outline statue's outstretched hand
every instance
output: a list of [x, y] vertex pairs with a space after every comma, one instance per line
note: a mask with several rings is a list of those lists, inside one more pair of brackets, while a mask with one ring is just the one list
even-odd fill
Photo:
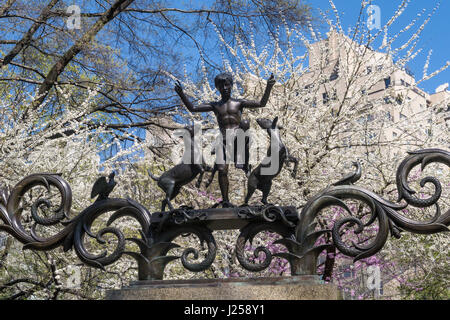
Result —
[[179, 93], [179, 95], [183, 94], [183, 90], [179, 81], [177, 80], [174, 88], [178, 95]]
[[267, 82], [267, 85], [273, 86], [275, 83], [276, 82], [274, 77], [273, 73], [272, 73]]

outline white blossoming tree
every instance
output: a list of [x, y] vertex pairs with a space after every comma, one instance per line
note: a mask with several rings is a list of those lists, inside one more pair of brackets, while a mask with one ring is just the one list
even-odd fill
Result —
[[[431, 148], [448, 149], [448, 125], [442, 119], [450, 102], [447, 98], [411, 112], [412, 101], [407, 98], [413, 93], [425, 94], [416, 86], [448, 67], [448, 62], [439, 70], [428, 73], [431, 51], [425, 60], [423, 77], [413, 85], [405, 86], [399, 91], [385, 81], [405, 68], [409, 62], [418, 58], [417, 40], [430, 17], [426, 17], [422, 24], [416, 18], [399, 33], [390, 35], [391, 24], [404, 12], [408, 2], [404, 1], [380, 32], [369, 32], [362, 21], [347, 33], [342, 30], [337, 10], [330, 0], [335, 17], [323, 16], [331, 29], [327, 36], [310, 27], [308, 34], [304, 28], [286, 27], [277, 31], [272, 42], [261, 44], [255, 39], [243, 42], [236, 33], [233, 47], [216, 31], [222, 43], [223, 69], [234, 76], [234, 97], [259, 100], [265, 87], [265, 81], [272, 72], [277, 81], [266, 108], [245, 111], [243, 117], [250, 120], [254, 142], [251, 151], [253, 165], [259, 164], [267, 148], [267, 134], [256, 125], [256, 118], [280, 118], [282, 139], [292, 155], [299, 159], [299, 170], [295, 179], [285, 167], [274, 181], [269, 202], [280, 205], [293, 205], [301, 209], [311, 197], [352, 170], [351, 163], [358, 160], [363, 168], [363, 175], [358, 184], [389, 200], [396, 201], [395, 171], [408, 150]], [[43, 104], [22, 122], [22, 114], [34, 97], [11, 96], [4, 100], [0, 115], [4, 127], [0, 132], [0, 172], [2, 184], [12, 186], [29, 173], [58, 172], [72, 185], [74, 216], [91, 203], [89, 197], [92, 184], [99, 175], [99, 169], [120, 171], [114, 195], [123, 198], [130, 196], [147, 207], [150, 212], [158, 211], [163, 194], [146, 174], [147, 168], [159, 173], [175, 163], [167, 153], [178, 141], [170, 138], [159, 148], [122, 129], [121, 138], [132, 142], [131, 147], [117, 141], [111, 126], [107, 129], [85, 125], [98, 122], [108, 115], [91, 113], [97, 98], [93, 89], [85, 98], [86, 104], [72, 106], [69, 92], [60, 91], [63, 108], [54, 114]], [[21, 250], [18, 242], [9, 238], [1, 257], [1, 296], [7, 298], [31, 297], [44, 299], [53, 298], [100, 298], [103, 293], [102, 289], [117, 288], [137, 278], [135, 261], [123, 258], [107, 268], [106, 272], [82, 266], [75, 255], [57, 250], [41, 253]], [[381, 265], [384, 283], [396, 278], [404, 291], [420, 282], [434, 284], [429, 279], [448, 279], [448, 263], [445, 259], [448, 235], [421, 236], [405, 234], [401, 239], [390, 240], [374, 260], [364, 260], [354, 267], [363, 269], [372, 262]], [[219, 251], [216, 260], [210, 269], [199, 274], [188, 273], [177, 260], [168, 265], [165, 278], [172, 279], [207, 277], [214, 278], [251, 275], [236, 264], [234, 249], [237, 231], [214, 232]], [[335, 251], [326, 251], [327, 258], [320, 259], [319, 273], [351, 292], [350, 296], [365, 298], [371, 295], [353, 279], [344, 278], [344, 266], [351, 263]], [[214, 205], [220, 196], [216, 182], [207, 190], [199, 190], [189, 183], [174, 201], [174, 205], [188, 205], [199, 208]], [[220, 99], [208, 77], [209, 71], [204, 65], [202, 80], [167, 76], [173, 80], [180, 80], [187, 94], [197, 101], [208, 102]], [[164, 116], [174, 126], [164, 126], [165, 131], [195, 120], [211, 128], [218, 126], [212, 114], [190, 114], [181, 106], [175, 111]], [[242, 204], [246, 191], [246, 178], [242, 172], [231, 167], [230, 198], [233, 203]], [[426, 167], [445, 187], [442, 196], [442, 206], [448, 208], [450, 204], [449, 185], [449, 167]], [[287, 261], [275, 260], [271, 267], [258, 275], [289, 275]], [[320, 216], [318, 228], [330, 228], [341, 212], [330, 209]], [[426, 219], [431, 213], [418, 210], [407, 213], [413, 218]], [[399, 278], [400, 274], [417, 266], [421, 271], [406, 279]], [[263, 234], [252, 245], [274, 241], [273, 234]], [[210, 155], [211, 145], [205, 141], [204, 155], [211, 166], [215, 159]], [[114, 156], [100, 162], [99, 150], [114, 150]], [[410, 32], [410, 38], [402, 44], [393, 46], [399, 34]], [[181, 244], [190, 246], [197, 241], [188, 237], [175, 240]], [[410, 184], [418, 190], [421, 172], [413, 172], [414, 181]], [[120, 222], [131, 233], [136, 231], [132, 223]], [[75, 274], [79, 281], [79, 287], [69, 285]], [[408, 116], [400, 117], [389, 114], [393, 109]], [[261, 194], [256, 192], [250, 203], [257, 203]], [[2, 96], [8, 96], [12, 89], [4, 87]], [[365, 209], [351, 203], [362, 215]], [[447, 291], [438, 295], [449, 298]], [[154, 136], [163, 133], [149, 130]], [[425, 187], [424, 194], [434, 191]], [[363, 0], [362, 10], [369, 4]], [[413, 285], [407, 279], [415, 279]]]
[[[368, 31], [363, 20], [347, 33], [342, 30], [337, 9], [330, 0], [335, 18], [325, 17], [330, 29], [326, 36], [310, 27], [309, 35], [299, 28], [280, 29], [272, 43], [259, 44], [255, 39], [247, 46], [236, 36], [235, 46], [231, 46], [218, 34], [223, 43], [224, 56], [232, 58], [223, 60], [223, 70], [234, 75], [234, 97], [258, 100], [262, 95], [267, 77], [273, 72], [277, 80], [266, 108], [245, 111], [243, 117], [251, 120], [255, 142], [252, 153], [254, 165], [266, 151], [267, 134], [258, 128], [255, 119], [279, 117], [283, 127], [282, 138], [290, 153], [300, 160], [299, 173], [294, 181], [286, 169], [275, 179], [269, 202], [281, 205], [295, 205], [300, 209], [309, 198], [352, 170], [351, 163], [359, 160], [364, 173], [358, 184], [391, 201], [396, 201], [395, 171], [409, 151], [431, 148], [448, 149], [448, 114], [449, 96], [431, 104], [429, 96], [417, 86], [450, 66], [448, 61], [438, 70], [428, 73], [431, 50], [424, 62], [424, 75], [413, 84], [388, 83], [412, 61], [417, 60], [422, 49], [417, 48], [417, 40], [436, 9], [427, 16], [421, 14], [399, 32], [390, 35], [391, 26], [407, 7], [408, 2], [404, 1], [386, 24], [377, 32]], [[415, 284], [409, 284], [414, 290], [421, 279], [443, 279], [444, 283], [450, 281], [443, 270], [448, 270], [448, 235], [421, 236], [408, 234], [399, 240], [388, 241], [385, 248], [373, 259], [359, 262], [353, 266], [354, 271], [362, 275], [367, 266], [375, 263], [381, 265], [383, 282], [396, 287], [405, 285], [414, 278]], [[351, 261], [332, 251], [319, 268], [319, 272], [326, 273], [353, 298], [373, 297], [374, 292], [360, 284], [361, 280], [344, 278], [345, 268], [341, 265], [352, 265]], [[218, 101], [220, 97], [212, 86], [205, 66], [202, 80], [198, 83], [188, 78], [180, 79], [189, 95], [200, 102]], [[225, 275], [249, 275], [234, 265], [232, 247], [229, 236], [220, 241], [219, 248], [229, 248], [222, 252], [220, 261], [229, 264], [215, 267]], [[427, 168], [425, 173], [417, 172], [411, 174], [415, 179], [412, 185], [426, 194], [433, 188], [422, 190], [418, 183], [428, 172], [442, 181], [445, 186], [449, 185], [449, 168], [444, 166]], [[231, 199], [240, 205], [245, 194], [245, 175], [236, 170], [230, 176], [234, 178]], [[202, 121], [209, 126], [216, 125], [213, 115], [181, 113], [191, 120]], [[286, 262], [276, 261], [264, 275], [289, 273]], [[321, 228], [331, 227], [337, 218], [335, 210], [323, 213]], [[420, 221], [428, 218], [432, 213], [418, 209], [406, 214]], [[442, 195], [442, 205], [448, 208], [450, 201], [448, 187]], [[408, 40], [394, 47], [399, 34], [409, 34]], [[330, 260], [338, 259], [336, 272], [329, 271]], [[417, 109], [414, 94], [420, 95], [424, 102]], [[219, 195], [217, 185], [209, 190], [217, 199]], [[417, 270], [412, 276], [400, 276], [406, 271]], [[256, 194], [252, 201], [256, 203], [261, 194]], [[444, 290], [440, 297], [448, 297], [448, 291]], [[363, 1], [361, 11], [369, 4]], [[180, 199], [180, 203], [186, 203], [186, 198]], [[401, 113], [400, 117], [394, 116], [394, 112]], [[329, 266], [324, 272], [324, 264]], [[210, 154], [206, 147], [205, 154]]]
[[[72, 219], [91, 203], [90, 194], [93, 183], [102, 174], [101, 167], [107, 171], [118, 168], [115, 159], [134, 152], [132, 148], [120, 151], [114, 157], [100, 162], [100, 150], [108, 150], [121, 143], [115, 139], [112, 130], [99, 127], [93, 130], [86, 124], [100, 120], [105, 115], [89, 113], [99, 99], [96, 88], [91, 88], [85, 96], [81, 105], [71, 105], [72, 96], [84, 94], [70, 89], [58, 87], [58, 97], [64, 109], [59, 112], [51, 112], [45, 103], [32, 112], [28, 112], [29, 116], [24, 119], [23, 114], [29, 110], [33, 97], [19, 96], [3, 101], [0, 113], [0, 120], [3, 125], [0, 134], [1, 149], [0, 154], [0, 171], [2, 187], [14, 187], [22, 178], [35, 173], [48, 173], [59, 174], [70, 184], [74, 196], [71, 211]], [[72, 252], [65, 253], [60, 250], [45, 252], [35, 252], [31, 250], [22, 250], [22, 244], [2, 232], [2, 238], [5, 245], [2, 249], [0, 277], [1, 278], [0, 293], [3, 298], [11, 299], [36, 298], [34, 299], [80, 298], [91, 299], [102, 295], [95, 288], [123, 285], [128, 280], [127, 271], [133, 273], [132, 263], [124, 261], [118, 268], [111, 269], [107, 274], [85, 267]], [[23, 206], [26, 207], [34, 197], [38, 198], [46, 190], [31, 190], [25, 197]], [[38, 235], [55, 234], [59, 228], [50, 226], [50, 230], [38, 230]], [[33, 224], [29, 211], [23, 215], [23, 222], [28, 228]], [[11, 93], [9, 88], [3, 88], [2, 96], [6, 96]]]

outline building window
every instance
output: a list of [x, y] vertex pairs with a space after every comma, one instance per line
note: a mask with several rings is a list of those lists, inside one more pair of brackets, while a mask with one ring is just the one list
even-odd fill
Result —
[[312, 97], [314, 98], [306, 98], [304, 101], [307, 106], [310, 106], [315, 108], [317, 105], [316, 101], [316, 97]]
[[386, 113], [386, 118], [391, 121], [392, 120], [392, 116], [390, 112], [388, 110]]
[[328, 92], [324, 92], [322, 95], [323, 99], [323, 104], [328, 104], [330, 100]]
[[382, 71], [383, 67], [383, 65], [377, 65], [376, 70], [378, 71]]
[[412, 77], [414, 77], [414, 73], [411, 71], [413, 70], [411, 70], [407, 67], [406, 66], [404, 70], [406, 73], [407, 74]]
[[[325, 60], [325, 65], [328, 65], [329, 63], [329, 53], [330, 51], [328, 47], [327, 47], [324, 51], [324, 55], [325, 57], [324, 62]], [[328, 46], [328, 44], [326, 45]]]
[[365, 122], [365, 118], [363, 117], [361, 117], [356, 120], [359, 124], [363, 125]]
[[334, 71], [330, 76], [330, 81], [333, 81], [337, 79], [338, 77], [338, 72], [336, 72]]
[[375, 139], [377, 135], [375, 135], [377, 134], [373, 132], [369, 132], [368, 135], [369, 140], [371, 140]]
[[6, 245], [7, 240], [7, 236], [2, 234], [1, 236], [0, 234], [0, 250], [3, 250]]
[[343, 274], [344, 278], [351, 278], [352, 276], [352, 274], [350, 270], [346, 269]]
[[389, 86], [390, 88], [391, 82], [391, 78], [389, 77], [384, 79], [385, 86], [386, 90]]
[[367, 66], [366, 73], [369, 74], [372, 72], [372, 68], [370, 65], [368, 68]]
[[339, 75], [339, 60], [338, 60], [335, 65], [333, 69], [332, 74], [330, 76], [330, 81], [333, 81], [337, 79]]
[[343, 277], [346, 278], [355, 278], [356, 274], [355, 269], [354, 271], [353, 266], [348, 265], [344, 265], [341, 270], [343, 271]]

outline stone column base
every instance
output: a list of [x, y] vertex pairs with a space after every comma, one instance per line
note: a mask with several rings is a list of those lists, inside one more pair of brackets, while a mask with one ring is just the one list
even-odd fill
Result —
[[342, 299], [341, 293], [335, 285], [322, 283], [317, 276], [293, 276], [291, 277], [257, 278], [206, 279], [190, 280], [171, 280], [139, 281], [131, 283], [129, 287], [125, 287], [119, 290], [111, 290], [106, 293], [106, 300], [337, 300]]

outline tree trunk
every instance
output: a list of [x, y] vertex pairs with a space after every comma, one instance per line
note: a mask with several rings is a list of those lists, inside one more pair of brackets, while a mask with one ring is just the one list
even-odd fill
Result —
[[69, 63], [85, 46], [89, 44], [92, 40], [103, 27], [131, 4], [134, 0], [117, 0], [99, 19], [80, 39], [76, 41], [74, 45], [56, 62], [48, 73], [44, 81], [39, 87], [38, 96], [32, 103], [32, 109], [34, 110], [42, 104], [46, 97], [49, 91], [57, 80], [58, 76], [63, 72], [65, 68]]
[[[53, 8], [59, 0], [51, 0], [49, 4], [44, 8], [41, 14], [37, 20], [26, 33], [20, 41], [16, 43], [15, 47], [6, 55], [0, 63], [0, 68], [4, 66], [9, 64], [22, 50], [25, 47], [30, 43], [34, 34], [38, 29], [49, 17], [51, 8]], [[2, 15], [0, 11], [0, 16]], [[8, 4], [5, 6], [8, 6], [9, 2]], [[1, 9], [2, 11], [5, 9]]]

